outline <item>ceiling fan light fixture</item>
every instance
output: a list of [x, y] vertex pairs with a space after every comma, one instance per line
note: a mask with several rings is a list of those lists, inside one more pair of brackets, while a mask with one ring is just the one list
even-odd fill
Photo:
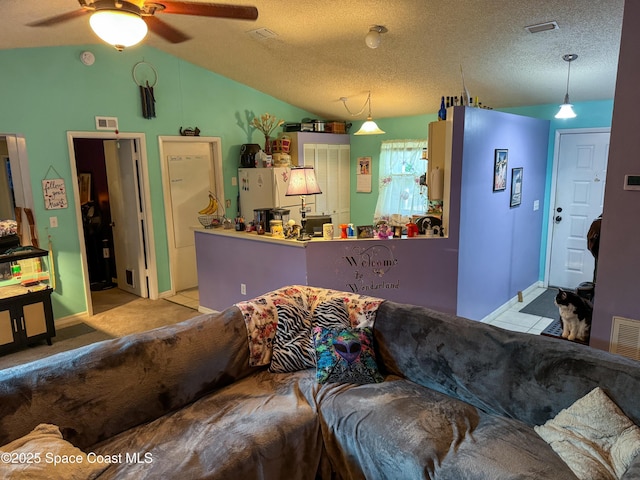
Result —
[[113, 45], [117, 50], [122, 51], [125, 47], [129, 47], [135, 45], [144, 39], [148, 31], [147, 25], [140, 15], [131, 12], [119, 10], [105, 9], [94, 12], [90, 18], [90, 26], [97, 36], [107, 43]]

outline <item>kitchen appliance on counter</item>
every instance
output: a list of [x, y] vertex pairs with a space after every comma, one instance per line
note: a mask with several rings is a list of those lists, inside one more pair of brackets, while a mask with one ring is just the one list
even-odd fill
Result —
[[254, 214], [254, 224], [256, 231], [260, 232], [260, 228], [263, 233], [270, 231], [270, 223], [273, 218], [272, 208], [258, 208], [253, 210]]
[[[287, 167], [274, 167], [270, 168], [238, 168], [238, 183], [239, 187], [241, 216], [248, 220], [254, 218], [254, 209], [280, 209], [289, 210], [289, 218], [294, 220], [297, 225], [301, 225], [300, 200], [298, 196], [286, 196], [291, 169]], [[315, 200], [313, 195], [308, 195], [306, 199], [306, 211], [307, 215], [315, 213]], [[285, 214], [281, 213], [283, 224], [286, 224]], [[269, 225], [268, 220], [266, 224], [267, 232]]]
[[255, 160], [255, 156], [261, 149], [260, 145], [256, 144], [242, 144], [240, 150], [240, 166], [244, 168], [254, 168], [256, 165]]

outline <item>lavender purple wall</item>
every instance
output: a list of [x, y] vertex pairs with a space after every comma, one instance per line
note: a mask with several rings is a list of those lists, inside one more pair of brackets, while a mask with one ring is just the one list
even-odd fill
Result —
[[640, 150], [640, 137], [638, 133], [638, 109], [634, 101], [640, 82], [640, 63], [636, 47], [640, 42], [640, 31], [637, 27], [640, 17], [640, 2], [625, 1], [620, 53], [611, 132], [611, 138], [606, 183], [596, 293], [590, 345], [608, 351], [611, 334], [612, 316], [618, 316], [640, 320], [640, 301], [639, 296], [640, 274], [640, 191], [626, 191], [622, 188], [625, 174], [640, 174], [640, 164], [638, 157]]
[[[200, 306], [220, 311], [240, 301], [246, 300], [286, 285], [306, 284], [306, 268], [299, 268], [305, 264], [305, 248], [286, 243], [275, 243], [256, 240], [251, 234], [240, 234], [232, 236], [219, 235], [196, 231], [195, 236]], [[246, 295], [241, 294], [240, 283], [246, 284]]]
[[[539, 280], [540, 251], [544, 206], [549, 121], [494, 111], [472, 108], [461, 108], [454, 111], [454, 123], [462, 115], [464, 122], [463, 128], [454, 127], [454, 148], [462, 148], [462, 161], [457, 314], [478, 321]], [[503, 191], [493, 192], [494, 149], [508, 149], [507, 188]], [[511, 171], [514, 167], [523, 167], [522, 202], [520, 206], [510, 208]], [[539, 201], [539, 208], [534, 211], [534, 201]], [[459, 162], [454, 150], [454, 165]]]
[[455, 266], [457, 262], [456, 240], [449, 238], [440, 238], [428, 239], [423, 237], [412, 239], [371, 240], [350, 240], [326, 242], [310, 242], [306, 249], [307, 253], [308, 285], [343, 290], [405, 303], [424, 306], [448, 313], [455, 313], [456, 305], [456, 283]]

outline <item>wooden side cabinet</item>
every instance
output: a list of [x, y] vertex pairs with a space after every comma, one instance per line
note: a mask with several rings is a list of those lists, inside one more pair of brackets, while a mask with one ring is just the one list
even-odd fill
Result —
[[[50, 345], [55, 334], [55, 330], [51, 299], [52, 290], [48, 285], [48, 273], [39, 270], [26, 273], [22, 276], [15, 279], [0, 282], [0, 354], [12, 350], [44, 340]], [[46, 256], [48, 251], [34, 248], [7, 255], [0, 255], [0, 264], [9, 263], [15, 265], [26, 260]]]

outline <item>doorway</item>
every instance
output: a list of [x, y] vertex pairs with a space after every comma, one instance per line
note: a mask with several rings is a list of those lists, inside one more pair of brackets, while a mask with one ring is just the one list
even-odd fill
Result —
[[192, 226], [198, 226], [198, 211], [207, 205], [210, 192], [218, 199], [218, 209], [215, 214], [221, 216], [225, 214], [224, 183], [223, 184], [221, 142], [219, 137], [160, 136], [159, 145], [161, 162], [169, 254], [171, 282], [171, 293], [181, 299], [181, 292], [185, 298], [177, 302], [192, 307], [192, 301], [198, 299], [197, 285], [197, 269], [195, 251], [195, 238]]
[[[143, 134], [134, 134], [91, 132], [68, 132], [73, 187], [81, 251], [87, 308], [89, 315], [94, 315], [93, 296], [113, 287], [143, 298], [158, 298], [154, 250], [151, 224], [150, 197], [146, 167], [146, 150]], [[129, 295], [115, 298], [131, 298]]]
[[547, 271], [545, 277], [549, 286], [575, 289], [581, 283], [594, 281], [594, 258], [587, 248], [586, 236], [591, 223], [602, 213], [609, 146], [610, 128], [595, 129], [558, 130], [556, 136], [551, 205], [547, 254]]

